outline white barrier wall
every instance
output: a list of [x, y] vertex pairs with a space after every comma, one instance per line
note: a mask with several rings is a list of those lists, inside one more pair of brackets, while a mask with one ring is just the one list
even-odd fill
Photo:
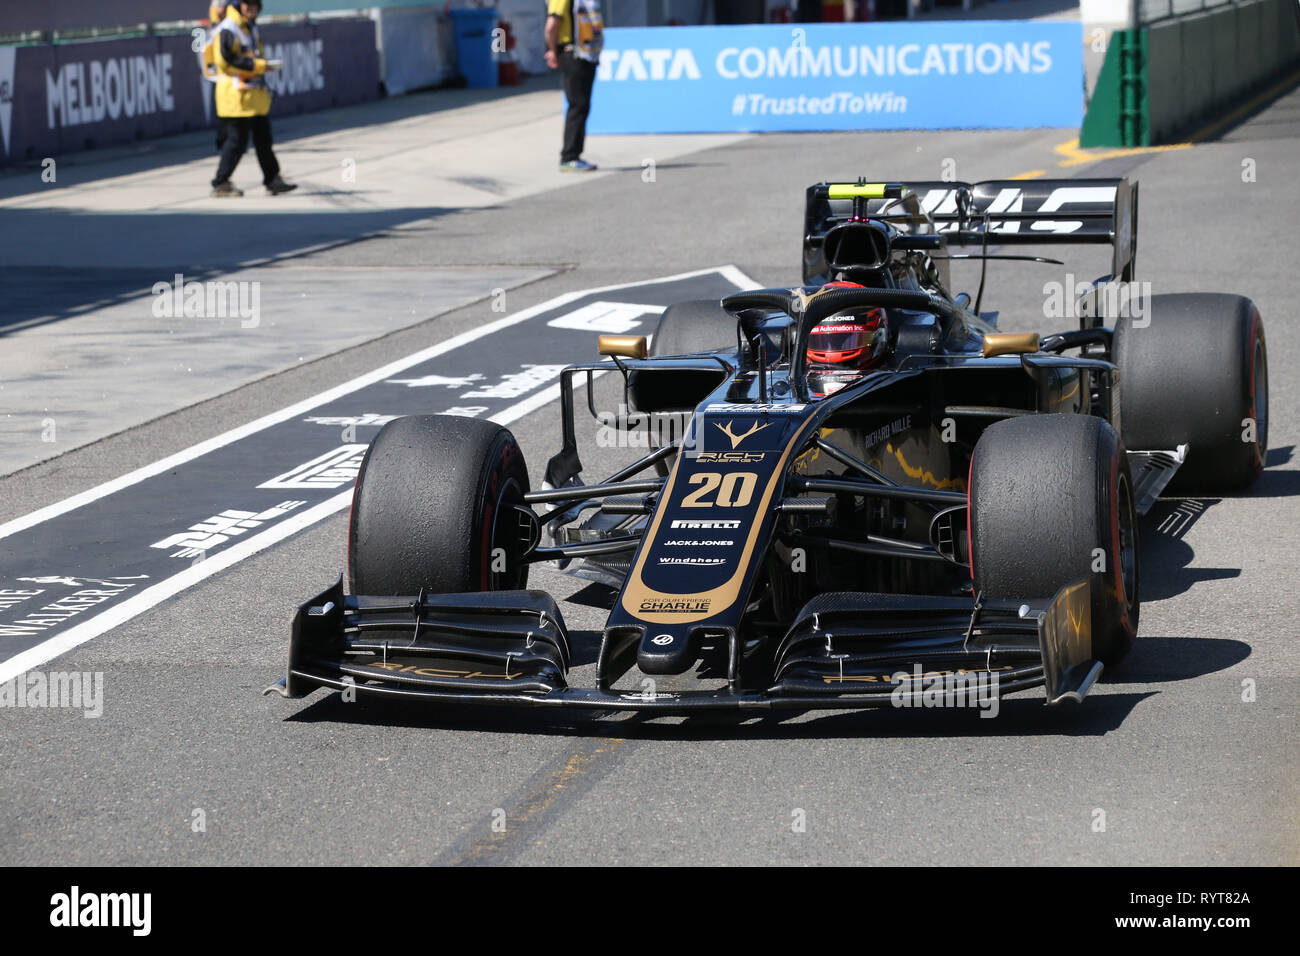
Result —
[[[380, 59], [381, 78], [389, 95], [397, 95], [442, 84], [453, 78], [458, 70], [453, 29], [442, 3], [395, 7], [372, 8], [371, 17], [375, 20]], [[531, 74], [546, 73], [544, 30], [546, 15], [546, 0], [500, 0], [496, 5], [501, 19], [508, 22], [517, 44], [512, 52], [521, 72]], [[476, 5], [468, 0], [452, 0], [448, 9], [472, 8]]]
[[450, 27], [435, 6], [418, 6], [377, 8], [371, 10], [371, 17], [375, 20], [381, 78], [389, 95], [400, 95], [414, 90], [435, 86], [449, 79], [455, 72], [455, 52]]
[[516, 46], [513, 53], [521, 71], [530, 74], [550, 73], [544, 61], [545, 46], [544, 37], [544, 27], [546, 16], [546, 0], [499, 0], [497, 7], [503, 20], [507, 21], [516, 40]]

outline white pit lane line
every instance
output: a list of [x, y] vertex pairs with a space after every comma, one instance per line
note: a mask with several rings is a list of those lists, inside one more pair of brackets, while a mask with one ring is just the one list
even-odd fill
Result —
[[[291, 420], [324, 405], [491, 334], [580, 299], [596, 294], [717, 274], [741, 290], [757, 288], [758, 284], [734, 266], [729, 265], [674, 275], [569, 292], [454, 337], [231, 430], [76, 495], [0, 525], [0, 540], [85, 506], [283, 422]], [[349, 489], [279, 521], [257, 535], [241, 540], [104, 610], [32, 647], [0, 662], [0, 684], [8, 682], [128, 621], [195, 584], [274, 545], [350, 506], [353, 490]], [[560, 386], [557, 382], [487, 417], [498, 424], [507, 425], [559, 398]]]

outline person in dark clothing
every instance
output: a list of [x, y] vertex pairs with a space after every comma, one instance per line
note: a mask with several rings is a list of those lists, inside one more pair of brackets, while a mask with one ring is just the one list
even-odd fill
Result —
[[548, 15], [545, 28], [546, 62], [549, 67], [562, 71], [565, 97], [568, 102], [559, 170], [567, 172], [595, 171], [597, 166], [582, 159], [586, 127], [599, 57], [603, 44], [603, 23], [598, 0], [548, 0]]
[[214, 197], [235, 197], [243, 195], [230, 178], [252, 139], [267, 191], [275, 196], [297, 188], [283, 179], [272, 146], [271, 124], [268, 115], [271, 104], [271, 95], [265, 81], [266, 71], [280, 69], [280, 62], [263, 58], [261, 42], [255, 20], [261, 9], [261, 0], [242, 0], [237, 4], [230, 4], [226, 16], [218, 26], [214, 54], [215, 65], [220, 75], [216, 96], [217, 113], [224, 125], [224, 137], [218, 169], [212, 184]]

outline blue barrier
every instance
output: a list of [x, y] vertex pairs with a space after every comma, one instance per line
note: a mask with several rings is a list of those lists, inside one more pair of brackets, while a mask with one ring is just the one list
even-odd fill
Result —
[[1077, 22], [943, 21], [924, 23], [818, 24], [652, 28], [615, 28], [607, 30], [588, 129], [592, 133], [637, 133], [901, 129], [1078, 127], [1083, 113], [1082, 25]]
[[[214, 126], [213, 84], [203, 79], [192, 35], [186, 34], [62, 44], [0, 47], [0, 163], [31, 161], [60, 154], [127, 143]], [[271, 120], [292, 114], [366, 102], [378, 99], [378, 64], [374, 23], [368, 19], [333, 19], [302, 26], [267, 26], [260, 31], [267, 56], [283, 60], [285, 68], [266, 77], [273, 96]]]
[[475, 9], [450, 9], [453, 26], [459, 69], [469, 88], [492, 88], [498, 86], [498, 69], [493, 57], [491, 46], [491, 33], [497, 22], [497, 11], [493, 9]]

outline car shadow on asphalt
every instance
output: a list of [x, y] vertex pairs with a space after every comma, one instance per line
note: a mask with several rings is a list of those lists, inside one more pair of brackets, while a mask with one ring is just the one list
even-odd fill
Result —
[[1252, 654], [1252, 647], [1243, 641], [1227, 638], [1197, 637], [1166, 637], [1144, 636], [1140, 634], [1129, 656], [1114, 669], [1103, 676], [1103, 682], [1110, 685], [1167, 683], [1194, 679], [1225, 670], [1242, 662]]
[[[1200, 582], [1238, 578], [1242, 572], [1242, 568], [1192, 568], [1196, 553], [1186, 539], [1188, 532], [1212, 508], [1225, 499], [1216, 497], [1202, 498], [1168, 498], [1159, 500], [1139, 523], [1141, 547], [1141, 594], [1144, 602], [1163, 600], [1182, 594]], [[1252, 498], [1276, 498], [1300, 495], [1300, 471], [1280, 471], [1275, 469], [1291, 461], [1295, 446], [1269, 449], [1265, 470], [1256, 483], [1243, 497]]]
[[1140, 551], [1140, 593], [1143, 602], [1165, 600], [1184, 593], [1200, 582], [1237, 578], [1242, 574], [1241, 568], [1191, 568], [1196, 553], [1185, 538], [1186, 534], [1207, 511], [1222, 499], [1210, 499], [1166, 499], [1158, 502], [1139, 523]]

